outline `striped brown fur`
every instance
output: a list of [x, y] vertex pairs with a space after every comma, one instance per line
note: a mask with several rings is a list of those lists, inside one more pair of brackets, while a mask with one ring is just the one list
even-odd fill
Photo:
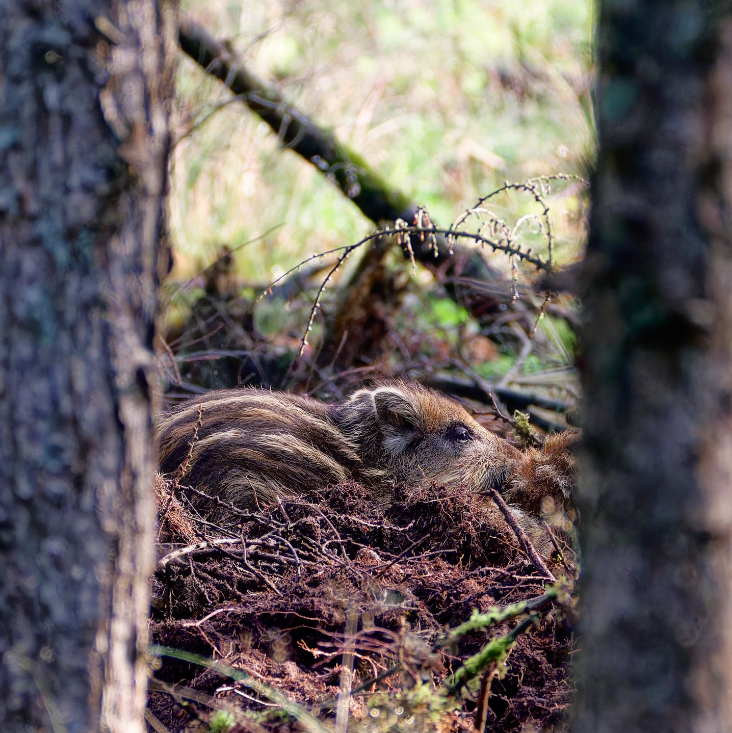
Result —
[[457, 402], [413, 382], [389, 382], [356, 392], [342, 404], [328, 405], [303, 396], [252, 389], [218, 391], [190, 400], [159, 420], [161, 471], [172, 476], [181, 475], [181, 484], [192, 486], [243, 508], [266, 504], [280, 496], [304, 495], [323, 486], [354, 480], [371, 489], [376, 500], [387, 501], [397, 483], [416, 485], [424, 482], [463, 487], [470, 491], [501, 483], [522, 457], [517, 450], [479, 425]]
[[531, 449], [524, 454], [521, 462], [512, 474], [504, 493], [506, 500], [520, 507], [528, 514], [539, 519], [560, 530], [568, 530], [577, 521], [574, 505], [574, 488], [576, 476], [576, 460], [571, 449], [581, 438], [578, 430], [567, 430], [561, 433], [547, 437], [541, 450]]

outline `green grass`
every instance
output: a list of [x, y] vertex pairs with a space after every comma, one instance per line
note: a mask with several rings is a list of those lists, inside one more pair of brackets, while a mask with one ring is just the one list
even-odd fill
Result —
[[[289, 100], [322, 125], [330, 127], [391, 184], [428, 208], [434, 219], [447, 225], [467, 206], [505, 181], [561, 171], [584, 174], [595, 145], [587, 108], [592, 10], [591, 0], [423, 0], [352, 3], [345, 0], [264, 1], [184, 0], [182, 9], [221, 38], [227, 38], [260, 76], [279, 85]], [[215, 112], [176, 145], [172, 168], [171, 226], [176, 256], [175, 280], [185, 278], [210, 262], [220, 242], [235, 247], [282, 223], [270, 236], [237, 252], [237, 269], [249, 281], [264, 282], [312, 252], [356, 241], [373, 228], [322, 176], [291, 152], [279, 150], [274, 136], [239, 104], [230, 104]], [[178, 72], [177, 135], [184, 135], [230, 95], [184, 58]], [[553, 209], [559, 257], [574, 258], [584, 233], [582, 200], [572, 194], [556, 201]], [[495, 203], [511, 219], [525, 212], [531, 202], [515, 197]]]

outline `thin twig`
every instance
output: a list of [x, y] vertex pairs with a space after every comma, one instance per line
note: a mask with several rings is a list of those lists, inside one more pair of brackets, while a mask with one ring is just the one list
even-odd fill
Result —
[[353, 606], [346, 611], [346, 623], [344, 647], [341, 667], [339, 692], [336, 710], [335, 733], [347, 733], [352, 689], [355, 639], [359, 615], [357, 608]]
[[430, 535], [424, 535], [424, 536], [413, 542], [399, 555], [381, 569], [379, 573], [375, 577], [375, 579], [381, 579], [390, 568], [404, 558], [416, 547], [422, 544]]
[[476, 704], [476, 708], [474, 718], [474, 727], [478, 733], [484, 733], [488, 719], [489, 703], [490, 694], [492, 681], [496, 675], [498, 668], [495, 666], [485, 670], [482, 676], [480, 688]]
[[158, 532], [159, 539], [166, 521], [168, 512], [180, 487], [180, 481], [186, 475], [192, 459], [194, 447], [197, 441], [199, 431], [202, 425], [202, 421], [203, 403], [199, 407], [197, 420], [186, 457], [179, 467], [174, 480], [170, 488], [169, 495], [166, 503], [160, 513]]
[[550, 571], [524, 531], [517, 522], [515, 516], [510, 508], [498, 491], [489, 486], [485, 491], [493, 500], [500, 509], [509, 525], [532, 562], [550, 582], [556, 582], [556, 578]]
[[144, 714], [146, 722], [158, 733], [172, 733], [149, 709], [146, 709]]
[[175, 375], [175, 385], [180, 386], [182, 382], [182, 377], [179, 370], [177, 365], [175, 356], [172, 350], [163, 337], [158, 333], [158, 338], [160, 342], [165, 350], [168, 356]]
[[480, 389], [484, 391], [486, 395], [490, 398], [496, 413], [500, 418], [510, 425], [514, 425], [515, 421], [508, 415], [501, 410], [493, 386], [461, 361], [453, 358], [450, 363], [451, 363], [462, 371], [471, 378]]
[[157, 570], [162, 570], [170, 563], [180, 560], [188, 555], [193, 554], [210, 549], [214, 549], [224, 545], [236, 545], [244, 543], [245, 540], [238, 538], [222, 538], [203, 541], [196, 544], [187, 546], [171, 552], [163, 557], [157, 564]]

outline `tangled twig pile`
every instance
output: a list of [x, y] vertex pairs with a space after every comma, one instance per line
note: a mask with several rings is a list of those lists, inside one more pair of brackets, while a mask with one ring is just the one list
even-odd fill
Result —
[[[556, 576], [567, 580], [551, 585], [496, 505], [486, 497], [438, 487], [403, 492], [388, 506], [378, 506], [359, 484], [343, 484], [252, 511], [226, 507], [238, 520], [237, 528], [217, 526], [197, 514], [189, 500], [191, 490], [160, 478], [157, 487], [161, 516], [160, 555], [154, 581], [153, 637], [163, 660], [153, 685], [149, 718], [152, 726], [177, 732], [214, 729], [224, 717], [231, 730], [328, 730], [345, 731], [345, 724], [368, 731], [477, 730], [507, 731], [561, 727], [562, 714], [569, 702], [568, 661], [572, 643], [570, 585], [575, 573], [574, 555], [563, 532], [549, 565]], [[545, 478], [551, 464], [566, 474], [572, 468], [566, 452], [542, 459], [537, 451], [524, 469]]]

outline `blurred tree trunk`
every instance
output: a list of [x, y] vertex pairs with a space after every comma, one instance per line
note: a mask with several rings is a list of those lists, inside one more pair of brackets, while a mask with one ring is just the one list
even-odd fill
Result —
[[602, 0], [599, 22], [599, 158], [592, 190], [593, 207], [586, 267], [584, 362], [586, 470], [579, 495], [583, 537], [582, 616], [574, 731], [585, 733], [652, 731], [728, 733], [732, 728], [732, 4], [725, 2]]
[[92, 0], [58, 3], [29, 0], [0, 0], [0, 389], [0, 720], [3, 733], [18, 731], [144, 731], [147, 666], [148, 577], [154, 560], [153, 448], [151, 438], [152, 349], [168, 146], [168, 97], [172, 84], [173, 12], [155, 0]]

